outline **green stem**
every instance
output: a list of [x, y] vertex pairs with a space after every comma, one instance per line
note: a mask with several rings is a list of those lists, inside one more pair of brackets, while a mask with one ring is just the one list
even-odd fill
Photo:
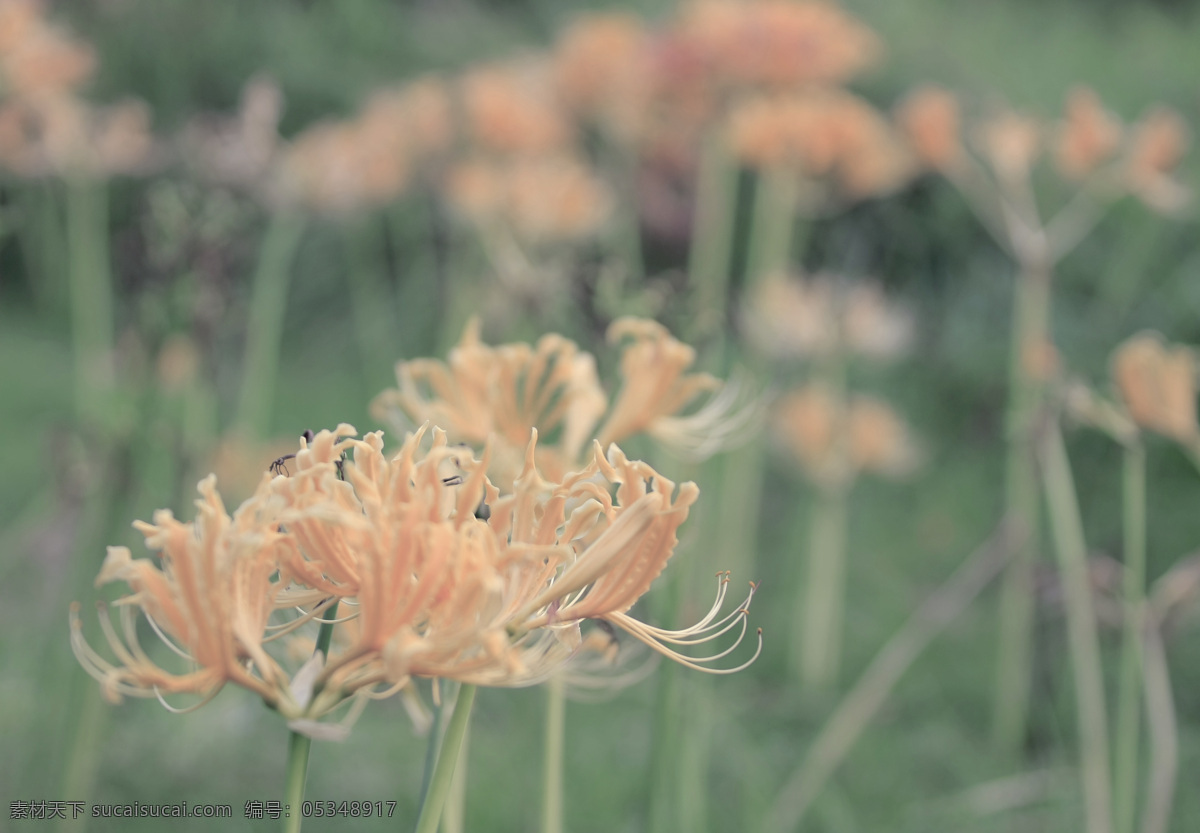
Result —
[[[423, 776], [418, 798], [418, 805], [423, 805], [427, 796], [433, 772], [435, 768], [442, 738], [444, 717], [446, 710], [444, 702], [440, 701], [433, 705], [433, 717], [429, 732], [429, 739], [426, 751]], [[434, 686], [439, 684], [439, 680], [434, 680]], [[443, 691], [442, 698], [447, 695]]]
[[455, 769], [443, 811], [440, 829], [442, 833], [463, 833], [465, 820], [465, 806], [467, 777], [467, 759], [470, 742], [470, 732], [469, 727], [464, 734], [459, 755], [462, 760]]
[[299, 833], [303, 818], [302, 807], [311, 742], [311, 737], [290, 731], [289, 737], [284, 798], [284, 833]]
[[702, 145], [688, 261], [689, 277], [697, 289], [697, 316], [693, 324], [693, 339], [708, 333], [719, 333], [724, 331], [735, 227], [735, 216], [737, 205], [738, 168], [731, 160], [722, 135], [715, 134], [708, 135]]
[[685, 692], [684, 709], [684, 729], [681, 734], [679, 762], [679, 780], [677, 802], [678, 829], [696, 833], [703, 833], [709, 829], [709, 806], [708, 783], [714, 732], [712, 679], [706, 678], [691, 681]]
[[114, 300], [108, 245], [107, 191], [102, 183], [81, 179], [73, 179], [67, 183], [67, 223], [68, 275], [74, 360], [76, 413], [82, 422], [94, 422], [101, 418], [115, 384], [114, 351]]
[[1179, 766], [1179, 729], [1161, 630], [1161, 621], [1150, 621], [1145, 632], [1144, 653], [1144, 674], [1146, 715], [1151, 752], [1149, 771], [1147, 775], [1146, 804], [1142, 818], [1141, 833], [1166, 833], [1169, 825]]
[[475, 685], [463, 684], [460, 690], [453, 713], [446, 731], [428, 791], [421, 807], [414, 833], [434, 833], [437, 829], [469, 722], [470, 713], [476, 694]]
[[1029, 710], [1033, 649], [1034, 598], [1032, 580], [1038, 549], [1040, 509], [1039, 488], [1033, 442], [1033, 423], [1043, 396], [1044, 382], [1030, 369], [1030, 355], [1049, 344], [1050, 270], [1029, 268], [1021, 271], [1016, 280], [1011, 344], [1008, 401], [1005, 516], [1015, 527], [1020, 542], [1008, 568], [1001, 594], [994, 731], [996, 745], [1014, 756], [1023, 745]]
[[811, 534], [805, 597], [804, 615], [797, 618], [797, 624], [803, 624], [793, 635], [793, 647], [799, 649], [799, 656], [795, 659], [802, 683], [807, 690], [826, 690], [835, 686], [840, 662], [840, 647], [845, 591], [846, 556], [845, 550], [848, 515], [849, 491], [844, 485], [821, 488], [811, 516]]
[[1140, 742], [1140, 709], [1142, 669], [1142, 641], [1144, 614], [1146, 543], [1146, 491], [1145, 454], [1142, 445], [1136, 440], [1126, 446], [1124, 454], [1123, 519], [1124, 535], [1124, 624], [1115, 733], [1114, 810], [1114, 826], [1116, 833], [1132, 833], [1136, 816], [1137, 778]]
[[1063, 586], [1071, 660], [1074, 676], [1080, 739], [1081, 773], [1088, 833], [1112, 833], [1112, 813], [1107, 726], [1099, 645], [1086, 560], [1087, 553], [1075, 488], [1060, 430], [1057, 425], [1048, 425], [1041, 446], [1044, 483], [1051, 527]]
[[247, 340], [238, 410], [234, 422], [236, 429], [251, 437], [262, 437], [268, 428], [278, 366], [291, 270], [291, 262], [302, 236], [304, 222], [298, 215], [282, 212], [273, 216], [261, 246], [258, 265], [252, 283], [249, 317], [247, 323]]
[[[284, 804], [284, 833], [300, 833], [303, 817], [302, 809], [311, 744], [311, 737], [293, 731], [289, 733], [288, 754], [285, 779]], [[323, 613], [314, 653], [318, 651], [327, 657], [337, 616], [339, 603], [335, 601]]]
[[[851, 470], [848, 428], [849, 396], [847, 389], [847, 359], [838, 333], [835, 348], [819, 369], [819, 381], [831, 398], [833, 406], [832, 422], [835, 431], [831, 452], [831, 468], [817, 480], [818, 495], [811, 518], [804, 615], [797, 618], [798, 630], [792, 634], [793, 659], [804, 688], [810, 691], [828, 690], [836, 686], [840, 659], [846, 589], [846, 548], [850, 493], [854, 476]], [[840, 299], [833, 317], [839, 323], [843, 315]]]
[[752, 287], [763, 280], [789, 268], [799, 189], [796, 172], [786, 169], [762, 169], [757, 177], [746, 275], [748, 286]]
[[563, 833], [563, 782], [565, 715], [565, 683], [560, 673], [550, 679], [547, 688], [547, 702], [543, 778], [542, 833]]
[[321, 618], [322, 622], [316, 640], [315, 651], [321, 651], [328, 661], [329, 649], [339, 606], [339, 601], [334, 601], [323, 613]]

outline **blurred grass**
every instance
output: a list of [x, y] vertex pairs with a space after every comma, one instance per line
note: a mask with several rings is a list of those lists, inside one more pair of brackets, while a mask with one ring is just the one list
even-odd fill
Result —
[[[930, 463], [911, 486], [863, 483], [853, 497], [844, 681], [854, 677], [913, 609], [991, 529], [1000, 508], [1003, 384], [1012, 268], [990, 244], [948, 185], [922, 181], [899, 199], [864, 206], [816, 228], [809, 263], [836, 266], [852, 240], [855, 258], [917, 309], [921, 330], [916, 356], [901, 367], [860, 373], [908, 415], [928, 444]], [[515, 6], [434, 3], [129, 0], [60, 7], [103, 56], [98, 95], [140, 94], [150, 102], [159, 127], [170, 130], [196, 109], [230, 108], [245, 78], [261, 70], [278, 76], [288, 97], [284, 133], [350, 109], [373, 85], [430, 70], [453, 68], [546, 40], [579, 3], [526, 2]], [[933, 80], [1045, 114], [1056, 112], [1069, 86], [1086, 81], [1128, 120], [1152, 99], [1169, 102], [1200, 126], [1200, 32], [1193, 12], [1169, 15], [1151, 6], [1056, 3], [957, 4], [942, 0], [847, 3], [885, 37], [890, 59], [861, 85], [870, 96], [889, 101], [918, 80]], [[808, 825], [814, 831], [1060, 831], [1077, 824], [1081, 804], [1073, 777], [1054, 778], [1042, 799], [1016, 810], [979, 817], [962, 798], [975, 785], [1017, 774], [987, 745], [994, 618], [990, 593], [919, 660], [835, 778]], [[22, 529], [22, 513], [40, 493], [56, 490], [70, 412], [71, 366], [64, 309], [35, 310], [34, 289], [10, 238], [0, 240], [0, 478], [0, 732], [9, 746], [0, 767], [0, 800], [51, 798], [56, 788], [21, 762], [38, 757], [43, 739], [28, 731], [46, 694], [31, 688], [29, 672], [39, 664], [22, 627], [30, 620], [60, 627], [66, 652], [66, 611], [42, 610], [61, 559], [61, 527]], [[833, 702], [800, 700], [785, 676], [781, 637], [790, 629], [790, 600], [771, 594], [793, 586], [795, 514], [807, 512], [809, 495], [783, 466], [767, 470], [758, 561], [763, 588], [753, 613], [767, 634], [763, 658], [749, 673], [719, 680], [710, 830], [737, 830], [760, 818], [783, 776], [795, 767]], [[1137, 329], [1153, 326], [1178, 341], [1200, 342], [1200, 250], [1196, 217], [1164, 222], [1134, 204], [1122, 204], [1059, 270], [1054, 328], [1068, 365], [1093, 379], [1102, 378], [1110, 348]], [[177, 717], [146, 701], [115, 709], [96, 794], [99, 801], [221, 801], [235, 805], [230, 831], [263, 827], [241, 817], [245, 800], [280, 795], [287, 736], [280, 722], [244, 692], [230, 689], [193, 716]], [[368, 431], [367, 402], [389, 380], [363, 376], [353, 334], [339, 235], [325, 229], [307, 238], [293, 277], [271, 434], [285, 436], [346, 421]], [[644, 829], [654, 685], [645, 681], [602, 705], [571, 705], [567, 730], [566, 819], [574, 833]], [[531, 829], [537, 820], [543, 698], [533, 692], [485, 690], [479, 696], [472, 735], [466, 829]], [[306, 794], [314, 800], [398, 800], [395, 819], [338, 823], [359, 830], [392, 830], [414, 816], [423, 750], [397, 701], [372, 704], [345, 745], [316, 744]], [[1196, 469], [1164, 442], [1150, 441], [1149, 574], [1151, 581], [1200, 540]], [[1058, 667], [1063, 655], [1061, 616], [1049, 607], [1042, 612], [1029, 768], [1061, 773], [1073, 764], [1073, 697]], [[1191, 632], [1167, 644], [1181, 726], [1181, 778], [1171, 830], [1187, 833], [1200, 827], [1200, 794], [1188, 779], [1200, 766], [1200, 645]], [[1118, 451], [1094, 436], [1069, 436], [1089, 543], [1112, 554], [1120, 545]], [[428, 330], [428, 304], [417, 304], [398, 325], [407, 355], [430, 353], [446, 335]], [[138, 223], [138, 191], [125, 187], [114, 202], [113, 223], [117, 239]], [[93, 831], [163, 829], [153, 820], [97, 820]], [[718, 513], [716, 484], [703, 482], [698, 512]], [[133, 517], [146, 518], [165, 501], [140, 491]], [[594, 349], [598, 336], [579, 317], [567, 333]], [[1105, 668], [1116, 673], [1117, 633], [1106, 633]], [[428, 273], [398, 264], [402, 281], [420, 282]], [[137, 298], [125, 296], [121, 324], [135, 320]], [[1200, 168], [1194, 155], [1184, 177], [1194, 185]], [[125, 275], [126, 288], [143, 289], [136, 275]]]

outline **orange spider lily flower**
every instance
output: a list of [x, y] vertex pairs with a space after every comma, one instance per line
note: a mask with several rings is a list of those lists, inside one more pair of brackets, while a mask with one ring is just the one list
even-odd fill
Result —
[[[117, 702], [122, 695], [147, 697], [189, 692], [210, 699], [228, 681], [253, 690], [270, 704], [287, 709], [289, 699], [286, 674], [261, 646], [278, 587], [271, 577], [276, 569], [276, 554], [283, 537], [265, 476], [257, 492], [231, 518], [226, 512], [211, 475], [199, 483], [198, 518], [193, 523], [179, 523], [167, 509], [156, 512], [153, 524], [135, 522], [150, 548], [160, 553], [161, 567], [147, 559], [133, 559], [126, 547], [112, 547], [96, 580], [97, 586], [118, 580], [126, 582], [134, 592], [116, 602], [121, 611], [122, 635], [118, 635], [102, 605], [100, 619], [106, 640], [121, 664], [114, 666], [85, 642], [76, 604], [71, 609], [71, 641], [74, 652], [88, 673], [99, 680], [107, 698]], [[138, 643], [134, 617], [139, 607], [163, 641], [175, 652], [197, 665], [195, 671], [174, 675], [155, 664]]]

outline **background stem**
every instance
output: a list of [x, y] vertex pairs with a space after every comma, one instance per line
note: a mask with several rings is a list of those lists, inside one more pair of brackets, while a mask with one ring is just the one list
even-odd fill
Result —
[[1125, 447], [1123, 464], [1124, 482], [1123, 491], [1124, 571], [1123, 594], [1124, 624], [1115, 733], [1114, 770], [1114, 826], [1116, 833], [1132, 833], [1136, 812], [1138, 762], [1140, 746], [1140, 705], [1142, 677], [1142, 635], [1144, 630], [1146, 537], [1145, 515], [1146, 511], [1145, 453], [1142, 445], [1136, 440]]
[[1024, 743], [1029, 710], [1033, 656], [1034, 597], [1032, 577], [1039, 547], [1040, 513], [1039, 488], [1032, 435], [1034, 418], [1039, 411], [1044, 384], [1030, 367], [1031, 353], [1049, 346], [1050, 275], [1048, 269], [1022, 268], [1016, 279], [1010, 359], [1007, 425], [1008, 436], [1005, 509], [1019, 536], [1015, 554], [1007, 570], [1001, 597], [994, 725], [994, 737], [1000, 749], [1014, 756]]
[[796, 172], [789, 169], [764, 169], [759, 172], [756, 183], [749, 251], [746, 269], [747, 284], [751, 289], [760, 282], [786, 270], [789, 266], [799, 188]]
[[1057, 554], [1066, 610], [1068, 635], [1076, 694], [1083, 791], [1087, 833], [1112, 833], [1108, 736], [1099, 645], [1088, 574], [1086, 547], [1074, 484], [1060, 430], [1056, 424], [1047, 427], [1042, 444], [1042, 461], [1049, 517]]
[[845, 548], [848, 513], [848, 490], [842, 485], [820, 488], [810, 519], [811, 534], [804, 597], [804, 615], [796, 618], [801, 625], [793, 635], [793, 659], [805, 689], [813, 690], [827, 689], [835, 685], [840, 661], [840, 642], [844, 604], [846, 564]]
[[1147, 800], [1142, 820], [1141, 833], [1164, 833], [1168, 830], [1178, 768], [1179, 748], [1177, 719], [1171, 689], [1169, 672], [1159, 622], [1155, 621], [1146, 627], [1144, 647], [1145, 700], [1150, 742], [1152, 750], [1150, 768], [1147, 778]]
[[732, 259], [737, 203], [738, 169], [730, 158], [722, 134], [715, 133], [706, 137], [701, 150], [688, 259], [689, 280], [696, 288], [696, 308], [699, 314], [693, 322], [692, 339], [700, 339], [709, 334], [725, 333], [730, 275], [733, 267]]

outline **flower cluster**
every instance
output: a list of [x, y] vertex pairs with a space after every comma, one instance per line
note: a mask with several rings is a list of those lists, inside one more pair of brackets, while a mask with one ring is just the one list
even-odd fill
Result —
[[889, 302], [878, 284], [860, 281], [846, 287], [843, 281], [826, 273], [799, 280], [784, 276], [775, 276], [761, 282], [741, 315], [742, 329], [747, 340], [764, 354], [780, 359], [819, 358], [846, 352], [878, 360], [892, 360], [907, 351], [913, 338], [914, 322], [910, 312]]
[[887, 402], [875, 396], [856, 394], [843, 401], [825, 385], [814, 383], [788, 393], [777, 403], [773, 414], [775, 434], [780, 443], [800, 464], [811, 479], [822, 486], [833, 487], [844, 486], [862, 472], [897, 478], [910, 474], [917, 467], [921, 456], [907, 426]]
[[910, 311], [890, 303], [878, 283], [861, 281], [852, 283], [832, 275], [820, 274], [798, 280], [788, 276], [773, 276], [760, 283], [740, 317], [745, 338], [764, 355], [786, 362], [804, 360], [817, 364], [817, 379], [784, 395], [775, 403], [772, 419], [775, 437], [815, 483], [831, 489], [846, 486], [860, 473], [866, 472], [901, 478], [914, 470], [922, 457], [903, 419], [880, 397], [847, 392], [842, 365], [854, 356], [879, 362], [895, 359], [908, 349], [914, 336], [914, 321]]
[[1188, 129], [1178, 113], [1162, 105], [1149, 108], [1131, 128], [1106, 109], [1095, 91], [1081, 86], [1069, 92], [1061, 119], [1048, 124], [1012, 111], [1001, 111], [981, 120], [967, 133], [971, 141], [963, 143], [960, 104], [951, 92], [931, 85], [914, 90], [897, 109], [896, 120], [916, 159], [929, 169], [940, 171], [961, 183], [973, 176], [972, 159], [982, 160], [1003, 188], [1020, 187], [1042, 157], [1047, 158], [1060, 178], [1108, 199], [1129, 192], [1157, 211], [1172, 212], [1184, 207], [1191, 194], [1173, 175], [1188, 147]]
[[[577, 465], [590, 437], [606, 446], [642, 432], [686, 455], [701, 459], [728, 445], [759, 417], [756, 404], [744, 402], [744, 391], [737, 383], [724, 384], [709, 374], [687, 372], [695, 360], [695, 349], [673, 338], [663, 326], [649, 319], [620, 318], [609, 327], [609, 340], [624, 345], [620, 366], [624, 384], [612, 401], [599, 382], [594, 357], [559, 335], [546, 335], [533, 346], [521, 343], [492, 347], [481, 342], [479, 320], [472, 320], [446, 363], [422, 359], [397, 364], [398, 388], [383, 392], [371, 406], [376, 418], [401, 427], [430, 421], [445, 428], [453, 440], [478, 447], [491, 438], [492, 470], [500, 477], [512, 477], [518, 469], [530, 426], [552, 441], [539, 447], [539, 465], [555, 477]], [[704, 393], [712, 394], [702, 408], [685, 415], [680, 413]]]
[[909, 155], [884, 116], [866, 101], [841, 89], [817, 89], [783, 94], [763, 94], [743, 100], [730, 115], [729, 141], [736, 155], [750, 165], [776, 174], [783, 173], [802, 177], [807, 181], [826, 184], [829, 195], [806, 195], [814, 207], [820, 207], [832, 197], [863, 198], [894, 190], [907, 180], [913, 171]]
[[[235, 118], [203, 117], [185, 133], [184, 155], [203, 174], [218, 182], [256, 183], [269, 201], [338, 216], [387, 204], [418, 184], [438, 192], [457, 214], [490, 238], [510, 236], [522, 247], [574, 242], [602, 233], [613, 211], [613, 192], [601, 174], [611, 156], [653, 181], [656, 175], [695, 168], [701, 136], [726, 135], [731, 149], [750, 165], [792, 171], [825, 182], [842, 198], [862, 198], [898, 186], [911, 170], [908, 154], [888, 123], [870, 104], [842, 90], [842, 85], [876, 61], [881, 51], [879, 39], [861, 23], [829, 2], [691, 0], [656, 31], [634, 14], [610, 13], [582, 16], [566, 28], [549, 51], [471, 67], [456, 76], [429, 77], [378, 91], [352, 117], [313, 124], [288, 143], [276, 136], [279, 98], [253, 79]], [[596, 155], [589, 136], [598, 134], [618, 152]]]
[[[722, 674], [745, 667], [713, 668], [744, 639], [754, 585], [742, 605], [722, 616], [730, 579], [719, 574], [716, 602], [697, 624], [675, 632], [640, 622], [628, 613], [675, 553], [677, 532], [700, 494], [694, 483], [675, 484], [646, 463], [629, 459], [613, 441], [640, 431], [695, 440], [696, 418], [677, 415], [699, 392], [719, 387], [715, 378], [686, 371], [695, 354], [652, 322], [629, 320], [614, 324], [613, 338], [630, 338], [623, 364], [626, 385], [610, 410], [591, 357], [560, 336], [546, 336], [536, 345], [484, 346], [473, 325], [446, 365], [428, 360], [400, 365], [401, 389], [380, 397], [381, 408], [397, 407], [419, 414], [423, 422], [394, 455], [386, 456], [380, 431], [359, 438], [349, 425], [307, 436], [283, 465], [263, 474], [256, 492], [229, 516], [210, 476], [201, 482], [197, 520], [183, 524], [165, 510], [137, 526], [158, 559], [134, 559], [125, 547], [111, 547], [96, 584], [123, 581], [132, 592], [118, 600], [120, 630], [102, 604], [100, 624], [114, 662], [88, 644], [77, 604], [71, 610], [72, 645], [78, 659], [111, 699], [192, 694], [207, 702], [229, 681], [255, 692], [297, 730], [319, 737], [341, 737], [366, 700], [389, 696], [419, 678], [442, 678], [489, 686], [532, 686], [564, 668], [591, 671], [608, 663], [614, 627], [681, 664]], [[138, 641], [139, 612], [171, 651], [191, 665], [185, 672], [167, 671]], [[297, 632], [319, 619], [332, 633], [332, 647], [296, 667], [308, 644]], [[695, 658], [672, 647], [697, 645], [733, 633], [732, 644], [712, 656]], [[346, 703], [354, 704], [341, 727], [319, 721]], [[727, 419], [730, 399], [715, 396]], [[706, 423], [718, 423], [710, 402]]]
[[43, 4], [34, 0], [3, 0], [0, 4], [0, 168], [22, 177], [63, 176], [99, 177], [142, 172], [155, 162], [156, 150], [150, 133], [149, 112], [142, 102], [130, 99], [108, 106], [93, 105], [80, 98], [80, 89], [92, 76], [97, 62], [90, 46], [77, 41], [43, 16]]

